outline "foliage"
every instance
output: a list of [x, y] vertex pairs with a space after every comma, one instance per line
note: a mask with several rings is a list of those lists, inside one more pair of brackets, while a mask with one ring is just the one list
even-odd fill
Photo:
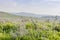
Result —
[[[14, 34], [17, 35], [15, 34], [18, 28], [19, 28], [18, 25], [15, 24], [10, 22], [5, 22], [7, 23], [0, 23], [0, 40], [13, 40], [17, 38], [13, 35], [11, 34]], [[14, 39], [14, 37], [15, 37], [15, 38]]]
[[19, 34], [18, 35], [19, 31], [18, 29], [21, 27], [16, 23], [8, 22], [4, 23], [0, 23], [0, 40], [60, 40], [60, 24], [58, 23], [54, 23], [57, 25], [55, 25], [51, 22], [52, 23], [47, 22], [49, 23], [46, 22], [42, 23], [36, 23], [37, 26], [36, 27], [37, 29], [35, 31], [35, 27], [33, 23], [31, 22], [26, 22], [25, 27], [24, 33], [26, 29], [27, 33], [26, 34], [22, 36]]

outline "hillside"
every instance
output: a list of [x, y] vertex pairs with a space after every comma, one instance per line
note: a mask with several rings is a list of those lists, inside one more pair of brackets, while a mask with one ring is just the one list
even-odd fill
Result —
[[15, 13], [10, 13], [4, 12], [0, 12], [0, 19], [4, 19], [15, 20], [32, 20], [30, 19], [37, 20], [45, 20], [43, 21], [47, 20], [51, 20], [49, 21], [53, 20], [54, 21], [55, 20], [60, 21], [60, 16], [56, 16], [46, 15], [41, 15], [30, 13], [25, 12]]
[[17, 16], [10, 13], [4, 12], [0, 12], [0, 18], [10, 18], [17, 17]]
[[15, 13], [15, 15], [28, 17], [39, 18], [47, 19], [51, 19], [51, 20], [56, 18], [57, 17], [57, 19], [60, 19], [60, 16], [55, 15], [57, 16], [52, 15], [45, 15], [47, 14], [44, 15], [40, 14], [36, 14], [25, 12], [21, 12], [19, 13]]
[[[24, 17], [28, 17], [39, 18], [44, 18], [47, 19], [45, 18], [50, 19], [54, 19], [56, 16], [48, 15], [42, 15], [30, 13], [24, 12], [16, 13], [12, 13], [4, 12], [0, 12], [0, 17], [7, 17], [7, 18], [11, 17], [11, 18], [15, 17], [19, 17], [23, 16]], [[58, 20], [59, 18], [60, 20], [60, 16], [57, 16]]]
[[[60, 40], [60, 21], [58, 22], [56, 21], [57, 20], [57, 17], [59, 17], [60, 18], [59, 16], [42, 16], [40, 17], [38, 16], [38, 17], [33, 17], [34, 15], [37, 16], [37, 15], [34, 14], [29, 14], [29, 13], [19, 13], [19, 15], [17, 13], [16, 14], [13, 14], [14, 13], [0, 12], [0, 38], [1, 40]], [[55, 20], [52, 21], [53, 18], [55, 18]], [[51, 21], [50, 18], [52, 18]], [[31, 15], [30, 17], [29, 15]], [[24, 15], [24, 14], [26, 14]], [[26, 15], [26, 16], [25, 15]], [[28, 16], [29, 16], [29, 17]], [[39, 17], [39, 18], [38, 17]], [[49, 20], [48, 20], [49, 19]]]

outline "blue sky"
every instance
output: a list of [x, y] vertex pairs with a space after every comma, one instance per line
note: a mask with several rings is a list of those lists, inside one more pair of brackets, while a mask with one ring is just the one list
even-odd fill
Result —
[[0, 11], [13, 12], [26, 12], [38, 14], [42, 14], [55, 15], [60, 15], [60, 0], [0, 0]]

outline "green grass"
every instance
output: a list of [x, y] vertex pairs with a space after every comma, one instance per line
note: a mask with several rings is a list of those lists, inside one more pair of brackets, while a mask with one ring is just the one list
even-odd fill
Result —
[[[4, 23], [5, 19], [2, 23], [0, 20], [0, 40], [60, 40], [60, 23], [56, 22], [47, 22], [49, 21], [45, 22], [39, 22], [41, 21], [37, 22], [33, 22], [32, 20], [31, 21], [27, 21], [27, 22], [24, 21], [26, 20], [28, 19], [25, 19], [26, 18], [28, 17], [22, 17], [23, 19], [22, 18], [23, 21], [21, 22], [16, 21], [18, 22], [14, 22], [14, 20], [12, 21], [9, 20], [5, 22]], [[5, 18], [11, 18], [11, 20], [17, 18], [20, 18], [20, 16], [16, 16], [12, 15], [9, 14], [4, 12], [0, 12], [0, 17], [4, 19]], [[25, 23], [24, 25], [24, 22], [26, 22]], [[28, 18], [29, 20], [30, 18]], [[31, 20], [32, 19], [33, 19], [32, 17]], [[23, 25], [21, 25], [22, 23]], [[16, 19], [16, 20], [17, 20], [18, 19]], [[20, 34], [21, 33], [23, 34]], [[24, 36], [21, 36], [22, 35]]]
[[[19, 25], [11, 22], [6, 22], [6, 23], [0, 23], [0, 40], [60, 40], [60, 23], [55, 23], [56, 25], [54, 26], [54, 24], [48, 23], [46, 21], [45, 23], [38, 23], [36, 24], [37, 26], [36, 26], [36, 29], [34, 28], [34, 24], [32, 22], [29, 22], [25, 24], [26, 25], [25, 28], [28, 32], [24, 35], [23, 36], [20, 36], [20, 34], [18, 35], [14, 33], [17, 33], [19, 30], [16, 29], [19, 29], [20, 26], [18, 26]], [[39, 28], [37, 24], [39, 24]], [[43, 24], [45, 24], [44, 26]], [[53, 26], [54, 26], [54, 27]], [[21, 31], [22, 32], [22, 31]], [[13, 33], [13, 34], [12, 34]], [[15, 36], [16, 35], [16, 36]]]

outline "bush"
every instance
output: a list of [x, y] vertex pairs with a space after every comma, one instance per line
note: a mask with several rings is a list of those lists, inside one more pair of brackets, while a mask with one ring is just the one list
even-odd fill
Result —
[[0, 40], [14, 40], [18, 37], [13, 37], [12, 33], [13, 34], [18, 35], [15, 33], [19, 31], [16, 30], [20, 27], [19, 26], [13, 23], [7, 22], [8, 23], [4, 23], [0, 24]]
[[28, 29], [35, 29], [35, 28], [34, 24], [28, 22], [28, 23], [25, 24], [27, 30]]

